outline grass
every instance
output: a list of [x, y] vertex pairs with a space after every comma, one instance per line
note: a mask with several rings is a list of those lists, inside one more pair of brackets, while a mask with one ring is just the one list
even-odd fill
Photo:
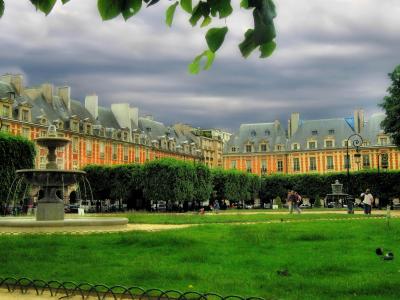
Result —
[[[0, 275], [69, 281], [114, 284], [121, 284], [126, 286], [139, 285], [148, 288], [157, 287], [163, 289], [194, 290], [204, 292], [215, 292], [225, 295], [260, 296], [270, 299], [369, 299], [397, 299], [400, 294], [400, 262], [396, 256], [400, 251], [400, 219], [393, 219], [389, 228], [384, 220], [363, 218], [363, 220], [341, 220], [333, 222], [325, 221], [240, 225], [226, 224], [211, 224], [176, 230], [157, 232], [133, 232], [109, 234], [80, 235], [54, 235], [0, 236]], [[378, 246], [394, 251], [395, 261], [384, 261], [373, 253]], [[276, 273], [281, 270], [288, 270], [289, 276], [281, 276]]]
[[[117, 214], [119, 216], [123, 216], [128, 218], [130, 223], [141, 224], [202, 224], [225, 223], [256, 222], [278, 221], [282, 220], [286, 221], [297, 220], [334, 219], [361, 218], [367, 217], [363, 215], [353, 215], [333, 213], [310, 213], [306, 212], [301, 214], [288, 214], [286, 210], [284, 214], [278, 213], [274, 213], [270, 211], [262, 212], [255, 211], [248, 214], [235, 210], [226, 213], [222, 212], [217, 214], [213, 213], [208, 213], [204, 215], [200, 215], [197, 213], [151, 213], [139, 212], [124, 214]], [[103, 216], [116, 216], [116, 214], [112, 215], [106, 214]]]

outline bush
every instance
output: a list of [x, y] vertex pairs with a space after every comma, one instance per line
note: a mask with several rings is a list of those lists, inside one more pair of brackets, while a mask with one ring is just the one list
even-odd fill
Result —
[[282, 202], [280, 197], [278, 195], [273, 201], [273, 205], [278, 205], [278, 208], [282, 208]]
[[322, 207], [321, 206], [321, 200], [318, 194], [315, 198], [314, 202], [313, 207], [318, 208]]
[[[0, 160], [1, 164], [0, 173], [0, 203], [7, 200], [9, 190], [16, 176], [16, 170], [23, 169], [30, 169], [34, 167], [35, 152], [36, 153], [34, 144], [25, 138], [18, 136], [14, 136], [7, 133], [0, 132]], [[13, 191], [19, 196], [19, 191]]]

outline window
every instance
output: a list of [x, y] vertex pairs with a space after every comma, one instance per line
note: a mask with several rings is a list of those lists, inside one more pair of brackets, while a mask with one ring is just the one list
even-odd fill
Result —
[[270, 131], [269, 130], [265, 130], [265, 136], [270, 136]]
[[333, 135], [335, 132], [335, 130], [333, 129], [331, 129], [328, 131], [329, 135]]
[[298, 143], [294, 143], [293, 145], [292, 143], [292, 150], [299, 150], [300, 148]]
[[254, 130], [251, 131], [251, 136], [254, 137], [256, 136], [256, 131]]
[[2, 112], [1, 116], [3, 117], [7, 117], [8, 119], [9, 115], [10, 107], [9, 105], [5, 105], [3, 104]]
[[123, 149], [123, 157], [124, 161], [128, 161], [128, 146], [124, 146]]
[[114, 160], [118, 159], [117, 158], [118, 147], [117, 144], [112, 144], [112, 159]]
[[146, 149], [145, 154], [145, 160], [148, 161], [150, 159], [149, 150], [150, 149]]
[[344, 141], [343, 142], [343, 146], [346, 147], [348, 146], [348, 141], [346, 140]]
[[298, 158], [293, 158], [293, 171], [298, 171], [296, 172], [300, 171], [300, 159]]
[[247, 153], [252, 152], [252, 145], [246, 145], [246, 151]]
[[261, 152], [266, 152], [267, 150], [267, 144], [261, 144], [260, 147]]
[[73, 168], [72, 166], [73, 170], [78, 170], [79, 168], [78, 161], [74, 160], [73, 161]]
[[276, 151], [282, 151], [283, 150], [283, 146], [281, 145], [276, 145]]
[[92, 142], [91, 140], [87, 140], [86, 143], [86, 152], [87, 156], [91, 156], [92, 154]]
[[261, 174], [266, 174], [267, 170], [267, 161], [265, 160], [261, 160]]
[[40, 156], [40, 161], [39, 159], [40, 163], [39, 168], [42, 169], [46, 169], [46, 164], [47, 160], [46, 156]]
[[333, 156], [327, 156], [327, 168], [328, 170], [332, 170], [334, 169]]
[[363, 168], [369, 168], [370, 166], [370, 159], [368, 154], [363, 154], [362, 157]]
[[64, 169], [64, 160], [61, 158], [57, 158], [56, 163], [57, 163], [57, 167], [60, 169]]
[[351, 161], [350, 158], [350, 154], [349, 156], [345, 155], [344, 156], [344, 167], [345, 169], [350, 168]]
[[24, 109], [23, 109], [21, 113], [21, 120], [25, 122], [29, 122], [30, 121], [29, 118], [29, 111]]
[[333, 148], [333, 141], [331, 140], [326, 140], [325, 143], [325, 147], [328, 148]]
[[73, 137], [72, 140], [72, 148], [74, 153], [77, 153], [79, 150], [79, 141], [78, 137]]
[[234, 161], [231, 161], [231, 169], [236, 169], [237, 164], [236, 166], [236, 160], [232, 160]]
[[278, 160], [277, 163], [277, 172], [283, 172], [283, 161], [282, 160]]
[[92, 134], [92, 128], [90, 124], [87, 124], [85, 129], [85, 133], [88, 134]]
[[22, 136], [24, 136], [24, 137], [29, 139], [30, 137], [30, 128], [24, 127], [22, 129]]
[[309, 170], [312, 171], [316, 171], [317, 169], [316, 157], [310, 157], [309, 160]]
[[308, 149], [316, 149], [316, 142], [314, 141], [309, 141], [308, 144]]
[[318, 131], [317, 130], [313, 130], [311, 133], [313, 134], [311, 135], [317, 135], [318, 133]]
[[100, 142], [99, 146], [100, 158], [103, 159], [104, 159], [105, 155], [105, 146], [104, 142]]
[[43, 129], [40, 133], [40, 137], [46, 137], [47, 136], [47, 132], [44, 130]]
[[247, 160], [246, 163], [246, 168], [247, 172], [252, 172], [251, 161], [252, 160]]
[[231, 150], [231, 152], [236, 152], [236, 148], [234, 147], [232, 147]]

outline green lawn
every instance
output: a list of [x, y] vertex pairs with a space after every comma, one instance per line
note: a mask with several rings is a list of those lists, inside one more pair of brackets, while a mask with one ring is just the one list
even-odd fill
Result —
[[[224, 212], [216, 214], [214, 213], [208, 213], [204, 215], [200, 215], [196, 213], [148, 213], [140, 212], [124, 214], [105, 214], [102, 216], [123, 216], [128, 218], [130, 223], [143, 224], [201, 224], [224, 223], [249, 222], [259, 222], [276, 221], [285, 220], [283, 221], [317, 219], [360, 218], [362, 219], [368, 217], [363, 215], [353, 215], [333, 213], [308, 213], [311, 211], [305, 211], [301, 214], [289, 214], [285, 212], [284, 214], [271, 212], [271, 210], [264, 212], [261, 211], [250, 214], [246, 214], [241, 211], [234, 210], [224, 213]], [[379, 216], [384, 216], [384, 211], [383, 213]]]
[[[142, 286], [147, 288], [156, 287], [163, 289], [194, 290], [204, 292], [215, 292], [225, 295], [260, 296], [270, 299], [353, 299], [397, 299], [400, 294], [400, 219], [392, 219], [388, 228], [385, 220], [363, 218], [362, 220], [321, 221], [242, 225], [224, 224], [212, 224], [162, 232], [135, 232], [87, 235], [52, 235], [0, 236], [0, 275], [68, 281]], [[386, 262], [374, 254], [376, 246], [394, 250], [395, 260]], [[276, 271], [287, 269], [290, 276], [279, 276]]]

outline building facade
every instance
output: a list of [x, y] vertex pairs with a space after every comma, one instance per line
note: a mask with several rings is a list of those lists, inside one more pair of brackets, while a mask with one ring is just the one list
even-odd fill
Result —
[[[49, 125], [56, 125], [59, 136], [70, 138], [72, 143], [61, 149], [57, 149], [57, 165], [63, 169], [80, 169], [89, 164], [105, 164], [109, 165], [129, 163], [143, 163], [150, 160], [166, 157], [192, 161], [201, 161], [201, 154], [196, 144], [188, 143], [183, 143], [184, 137], [178, 136], [172, 128], [154, 120], [150, 117], [140, 117], [137, 107], [130, 107], [127, 103], [112, 104], [110, 109], [98, 105], [98, 95], [87, 95], [84, 104], [76, 100], [71, 99], [71, 87], [65, 86], [56, 88], [50, 84], [43, 84], [37, 87], [24, 87], [22, 76], [8, 74], [0, 77], [0, 117], [2, 121], [2, 131], [6, 131], [16, 135], [21, 135], [31, 140], [47, 135], [47, 129]], [[45, 168], [47, 149], [37, 146], [37, 155], [35, 163], [37, 168]]]
[[[400, 152], [392, 142], [389, 136], [384, 133], [380, 126], [385, 114], [375, 114], [365, 121], [363, 110], [355, 110], [353, 117], [345, 118], [310, 120], [301, 120], [299, 113], [292, 113], [288, 125], [287, 132], [278, 121], [271, 123], [242, 124], [237, 134], [233, 135], [224, 150], [224, 169], [236, 169], [260, 175], [265, 175], [279, 173], [287, 174], [306, 173], [322, 173], [347, 171], [347, 165], [351, 171], [383, 168], [393, 170], [400, 169]], [[362, 138], [362, 145], [355, 147], [352, 142], [360, 137]]]

